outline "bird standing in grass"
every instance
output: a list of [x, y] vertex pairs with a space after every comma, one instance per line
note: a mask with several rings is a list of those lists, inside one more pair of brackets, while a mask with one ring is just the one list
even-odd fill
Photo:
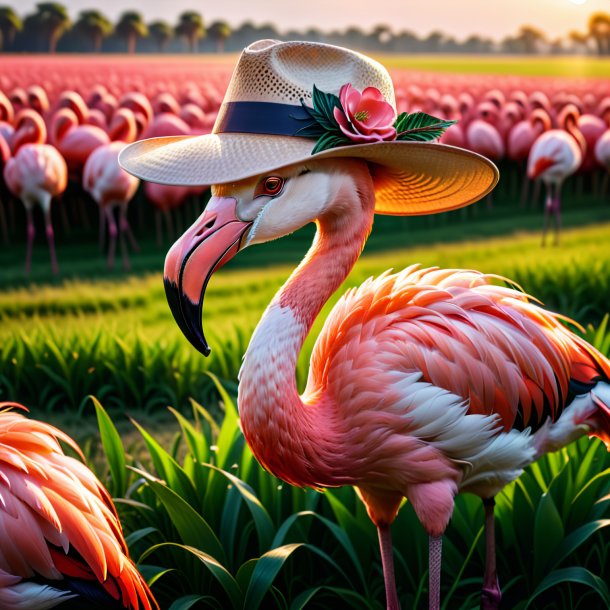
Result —
[[545, 205], [542, 245], [545, 246], [547, 233], [550, 223], [554, 222], [554, 244], [558, 246], [561, 227], [561, 191], [564, 181], [578, 170], [581, 165], [586, 148], [586, 142], [578, 127], [577, 121], [580, 114], [576, 106], [569, 104], [562, 111], [558, 119], [561, 128], [544, 131], [536, 140], [530, 150], [528, 161], [528, 175], [530, 179], [540, 178], [546, 184], [547, 194]]
[[388, 609], [398, 610], [390, 528], [405, 496], [430, 537], [430, 609], [440, 609], [441, 537], [450, 519], [456, 493], [470, 491], [486, 501], [487, 557], [481, 607], [498, 609], [501, 595], [496, 576], [493, 530], [493, 497], [532, 461], [588, 432], [610, 442], [610, 362], [561, 324], [561, 316], [543, 310], [521, 291], [493, 283], [496, 278], [475, 271], [409, 268], [397, 274], [387, 273], [347, 292], [331, 312], [314, 347], [306, 390], [299, 396], [294, 372], [301, 348], [322, 307], [345, 280], [362, 252], [376, 214], [420, 214], [455, 209], [485, 196], [498, 180], [495, 167], [483, 157], [449, 146], [421, 142], [438, 137], [448, 123], [421, 114], [396, 116], [391, 80], [382, 66], [358, 54], [327, 45], [262, 41], [247, 48], [240, 58], [212, 135], [188, 139], [143, 141], [127, 148], [120, 158], [123, 166], [142, 178], [170, 184], [212, 183], [212, 197], [204, 213], [168, 252], [165, 265], [165, 291], [175, 319], [190, 342], [206, 356], [210, 351], [202, 329], [203, 294], [211, 275], [243, 248], [282, 237], [313, 221], [318, 230], [310, 251], [268, 306], [249, 344], [240, 373], [238, 404], [243, 433], [257, 460], [274, 475], [294, 485], [318, 488], [354, 485], [378, 530]]
[[60, 441], [83, 457], [76, 443], [68, 436], [50, 425], [29, 419], [14, 410], [20, 406], [3, 402], [0, 406], [0, 552], [0, 609], [46, 610], [57, 607], [61, 610], [151, 610], [158, 607], [147, 585], [130, 558], [113, 502], [105, 488], [83, 463], [63, 452]]
[[38, 113], [30, 109], [26, 109], [19, 112], [15, 120], [16, 130], [11, 142], [11, 156], [4, 168], [4, 179], [9, 190], [24, 203], [27, 219], [27, 245], [25, 267], [26, 274], [30, 272], [32, 248], [35, 235], [35, 228], [33, 220], [33, 208], [38, 205], [42, 208], [53, 273], [59, 272], [55, 249], [54, 234], [51, 216], [51, 200], [64, 192], [67, 186], [67, 168], [65, 160], [56, 148], [45, 143], [47, 133], [44, 121]]

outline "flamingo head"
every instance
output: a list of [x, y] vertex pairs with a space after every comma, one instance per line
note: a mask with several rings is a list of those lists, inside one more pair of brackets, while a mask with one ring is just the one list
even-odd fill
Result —
[[47, 136], [47, 130], [43, 119], [37, 112], [31, 109], [26, 109], [19, 111], [15, 119], [15, 132], [11, 142], [11, 151], [14, 156], [22, 145], [33, 143], [40, 144], [45, 143]]
[[79, 122], [76, 113], [71, 109], [67, 107], [62, 107], [53, 116], [51, 123], [51, 137], [54, 144], [58, 145], [68, 132], [76, 126], [77, 126]]
[[29, 87], [27, 91], [28, 101], [29, 107], [35, 110], [43, 116], [48, 110], [50, 105], [46, 91], [40, 85], [34, 85]]
[[306, 162], [232, 183], [212, 186], [212, 195], [204, 212], [172, 247], [166, 256], [164, 272], [164, 283], [169, 306], [179, 326], [192, 345], [205, 355], [209, 355], [210, 349], [203, 333], [202, 318], [204, 295], [211, 276], [241, 250], [251, 245], [267, 242], [289, 234], [311, 222], [324, 222], [325, 218], [346, 215], [351, 211], [362, 209], [362, 201], [374, 201], [374, 187], [365, 161], [347, 158]]

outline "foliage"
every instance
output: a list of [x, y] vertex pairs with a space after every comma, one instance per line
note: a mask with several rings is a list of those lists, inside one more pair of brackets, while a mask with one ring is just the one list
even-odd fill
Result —
[[[153, 412], [166, 405], [186, 409], [190, 397], [211, 404], [214, 391], [203, 371], [213, 371], [227, 388], [234, 390], [241, 359], [254, 328], [263, 311], [292, 269], [286, 265], [265, 268], [265, 263], [288, 257], [298, 261], [311, 238], [310, 231], [283, 242], [286, 251], [280, 254], [277, 245], [267, 250], [262, 246], [242, 254], [244, 262], [254, 262], [256, 269], [238, 269], [232, 264], [214, 277], [208, 288], [204, 308], [204, 326], [213, 352], [206, 360], [188, 345], [170, 315], [159, 274], [119, 280], [68, 281], [58, 286], [5, 290], [0, 296], [0, 399], [22, 401], [35, 411], [61, 411], [82, 412], [84, 395], [95, 394], [113, 411], [128, 407]], [[450, 244], [377, 252], [365, 253], [343, 287], [326, 306], [303, 348], [297, 371], [299, 386], [303, 388], [313, 343], [328, 312], [344, 289], [392, 267], [400, 269], [418, 260], [424, 266], [436, 264], [447, 267], [475, 268], [509, 277], [548, 306], [585, 324], [592, 322], [600, 337], [593, 339], [609, 354], [606, 326], [599, 325], [609, 308], [610, 280], [605, 270], [610, 266], [610, 252], [607, 247], [608, 225], [565, 232], [562, 249], [540, 249], [537, 236], [525, 235], [489, 239], [459, 244]], [[382, 232], [383, 242], [406, 242], [411, 236], [408, 226], [394, 235]], [[440, 238], [442, 226], [433, 231]]]
[[[130, 547], [164, 609], [197, 600], [195, 608], [327, 608], [333, 606], [369, 609], [383, 609], [383, 583], [375, 529], [351, 487], [319, 492], [294, 488], [272, 477], [259, 466], [243, 441], [235, 405], [215, 379], [222, 396], [225, 414], [221, 425], [199, 404], [192, 402], [193, 418], [188, 419], [174, 411], [181, 430], [168, 450], [135, 421], [148, 453], [138, 462], [128, 456], [127, 471], [123, 462], [124, 448], [116, 431], [100, 404], [95, 403], [108, 470], [103, 475], [117, 501]], [[610, 458], [601, 442], [582, 439], [568, 448], [541, 459], [496, 498], [498, 566], [506, 607], [524, 609], [599, 607], [610, 600], [608, 589], [610, 543], [604, 529], [610, 524]], [[476, 607], [484, 568], [483, 511], [479, 498], [460, 495], [443, 544], [443, 609]], [[392, 527], [396, 554], [396, 578], [403, 607], [424, 608], [427, 596], [427, 538], [408, 502]]]

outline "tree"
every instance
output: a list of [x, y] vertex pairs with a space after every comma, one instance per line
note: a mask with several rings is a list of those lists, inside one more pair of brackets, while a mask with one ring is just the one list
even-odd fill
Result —
[[193, 11], [186, 11], [180, 15], [178, 24], [175, 29], [177, 35], [184, 37], [191, 53], [197, 52], [198, 41], [205, 36], [205, 30], [203, 20], [200, 13]]
[[9, 50], [12, 46], [17, 32], [21, 31], [23, 27], [22, 21], [10, 6], [0, 6], [0, 51], [5, 50]]
[[40, 34], [47, 40], [47, 48], [50, 53], [54, 53], [56, 49], [57, 43], [62, 34], [70, 27], [71, 23], [66, 7], [58, 3], [37, 3], [37, 13], [32, 17], [37, 21]]
[[589, 38], [588, 34], [584, 33], [574, 30], [569, 33], [568, 37], [572, 45], [572, 50], [578, 53], [588, 52], [590, 49], [588, 44]]
[[589, 19], [588, 26], [589, 36], [594, 40], [599, 55], [610, 55], [610, 14], [600, 12], [595, 12]]
[[74, 26], [74, 30], [84, 39], [91, 40], [92, 50], [98, 54], [101, 50], [103, 39], [109, 36], [112, 32], [113, 28], [111, 23], [100, 11], [94, 10], [86, 10], [80, 12], [79, 16]]
[[148, 36], [148, 29], [144, 22], [140, 13], [133, 11], [128, 11], [123, 13], [115, 27], [115, 31], [116, 35], [126, 40], [127, 46], [127, 52], [132, 55], [135, 51], [138, 38], [143, 38]]
[[158, 52], [163, 53], [167, 47], [174, 34], [174, 30], [170, 24], [165, 21], [158, 20], [152, 23], [148, 27], [150, 36], [153, 40], [157, 48]]
[[208, 35], [216, 41], [216, 49], [219, 54], [224, 52], [225, 41], [230, 37], [231, 33], [231, 28], [226, 22], [222, 21], [217, 21], [212, 23], [208, 29]]
[[546, 38], [545, 34], [537, 28], [528, 25], [524, 25], [520, 29], [517, 36], [517, 40], [521, 43], [524, 52], [528, 54], [533, 54], [538, 52], [540, 43], [545, 42]]

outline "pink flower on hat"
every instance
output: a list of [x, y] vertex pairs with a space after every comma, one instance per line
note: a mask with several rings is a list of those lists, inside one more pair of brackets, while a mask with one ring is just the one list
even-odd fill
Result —
[[332, 112], [342, 133], [354, 142], [369, 142], [393, 140], [396, 138], [396, 130], [394, 124], [396, 117], [395, 111], [391, 104], [386, 101], [380, 91], [374, 87], [365, 88], [361, 93], [350, 84], [346, 84], [341, 87], [339, 95], [341, 108], [335, 107]]

